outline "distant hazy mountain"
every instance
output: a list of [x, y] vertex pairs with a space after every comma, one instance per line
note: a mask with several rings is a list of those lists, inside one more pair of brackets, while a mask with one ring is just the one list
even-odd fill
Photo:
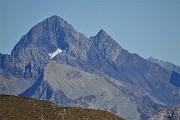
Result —
[[25, 120], [23, 119], [30, 120], [86, 120], [106, 120], [104, 119], [112, 120], [110, 119], [117, 120], [123, 120], [123, 119], [108, 112], [98, 110], [86, 109], [81, 108], [63, 107], [59, 107], [56, 105], [50, 102], [46, 101], [42, 101], [34, 99], [28, 98], [18, 97], [14, 96], [0, 95], [0, 116], [1, 120]]
[[165, 62], [161, 60], [156, 59], [152, 57], [148, 58], [149, 61], [155, 63], [156, 63], [165, 68], [169, 70], [174, 71], [180, 74], [180, 66], [178, 66], [170, 62]]
[[95, 36], [88, 38], [84, 35], [76, 30], [69, 24], [61, 18], [57, 16], [52, 16], [37, 24], [25, 35], [21, 39], [15, 46], [10, 55], [0, 55], [0, 60], [1, 64], [0, 69], [0, 92], [3, 93], [24, 96], [53, 101], [54, 103], [66, 106], [77, 106], [89, 108], [97, 108], [113, 112], [129, 120], [140, 119], [147, 119], [151, 117], [168, 106], [175, 106], [180, 104], [180, 75], [172, 70], [168, 70], [161, 66], [144, 59], [136, 54], [132, 54], [125, 50], [112, 38], [104, 30], [100, 30]]

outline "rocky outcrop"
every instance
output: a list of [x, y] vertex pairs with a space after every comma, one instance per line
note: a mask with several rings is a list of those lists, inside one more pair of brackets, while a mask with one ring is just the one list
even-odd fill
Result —
[[161, 60], [156, 59], [152, 57], [149, 57], [151, 58], [146, 59], [153, 63], [155, 63], [169, 70], [174, 71], [180, 74], [180, 67], [170, 62], [165, 62]]
[[180, 108], [178, 107], [174, 107], [176, 108], [167, 108], [164, 110], [158, 113], [158, 114], [148, 120], [179, 120], [180, 118]]

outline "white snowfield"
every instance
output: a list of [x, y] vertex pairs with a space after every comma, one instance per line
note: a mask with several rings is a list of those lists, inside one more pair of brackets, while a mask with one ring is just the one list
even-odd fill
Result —
[[52, 53], [48, 53], [48, 55], [50, 56], [50, 60], [51, 59], [56, 56], [56, 55], [61, 53], [62, 51], [62, 50], [58, 48], [57, 50]]

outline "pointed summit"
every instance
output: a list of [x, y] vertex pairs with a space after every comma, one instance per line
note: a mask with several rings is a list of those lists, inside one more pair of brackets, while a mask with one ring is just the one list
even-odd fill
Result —
[[98, 34], [107, 35], [107, 34], [102, 28], [98, 33]]
[[52, 16], [48, 18], [50, 19], [60, 19], [58, 20], [62, 19], [62, 18], [56, 15], [52, 15]]
[[[63, 54], [62, 50], [63, 51], [70, 50], [74, 52], [78, 57], [78, 58], [85, 59], [84, 54], [87, 50], [90, 45], [88, 44], [90, 44], [86, 36], [74, 29], [72, 25], [67, 23], [65, 20], [58, 16], [54, 15], [50, 17], [37, 24], [33, 27], [31, 29], [27, 34], [25, 34], [12, 50], [11, 55], [15, 57], [20, 57], [27, 60], [27, 64], [30, 60], [34, 61], [31, 63], [35, 64], [39, 64], [44, 65], [44, 63], [39, 63], [39, 61], [43, 61], [47, 62], [50, 58], [51, 59], [55, 57], [58, 58], [60, 57], [59, 53]], [[79, 52], [80, 50], [84, 50], [83, 57]]]
[[99, 42], [107, 44], [117, 44], [119, 47], [119, 44], [112, 38], [110, 38], [112, 37], [108, 35], [105, 31], [106, 30], [101, 29], [96, 36], [91, 37], [91, 40], [92, 38], [94, 42]]
[[56, 15], [54, 15], [50, 17], [45, 20], [46, 21], [56, 22], [60, 22], [68, 24], [67, 21], [66, 21], [62, 18]]
[[67, 23], [67, 21], [66, 21], [62, 18], [56, 15], [54, 15], [44, 20], [42, 23], [47, 24], [53, 24], [57, 26], [55, 27], [63, 27], [70, 30], [70, 29], [73, 30], [74, 30], [73, 26]]
[[101, 29], [96, 36], [101, 38], [105, 38], [109, 35], [102, 29]]
[[[56, 15], [54, 15], [50, 17], [37, 24], [33, 27], [31, 29], [28, 33], [21, 38], [20, 42], [18, 42], [14, 48], [11, 53], [11, 55], [15, 56], [19, 56], [21, 50], [26, 49], [28, 48], [25, 47], [28, 47], [33, 46], [30, 48], [27, 49], [32, 49], [34, 48], [32, 47], [37, 47], [37, 50], [41, 50], [46, 52], [46, 54], [49, 53], [51, 53], [55, 51], [59, 48], [59, 49], [64, 50], [67, 48], [69, 39], [71, 40], [78, 39], [76, 38], [79, 34], [79, 32], [78, 32], [74, 29], [72, 25], [68, 24], [67, 21]], [[73, 38], [68, 37], [67, 39], [66, 36], [70, 36]]]

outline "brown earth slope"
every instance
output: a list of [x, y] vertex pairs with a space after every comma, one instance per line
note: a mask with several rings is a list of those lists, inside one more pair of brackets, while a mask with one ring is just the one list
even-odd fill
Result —
[[60, 107], [48, 101], [45, 101], [28, 98], [14, 96], [4, 95], [0, 95], [0, 119], [3, 120], [123, 120], [123, 119], [111, 113], [103, 111], [98, 110], [86, 109], [80, 108]]

